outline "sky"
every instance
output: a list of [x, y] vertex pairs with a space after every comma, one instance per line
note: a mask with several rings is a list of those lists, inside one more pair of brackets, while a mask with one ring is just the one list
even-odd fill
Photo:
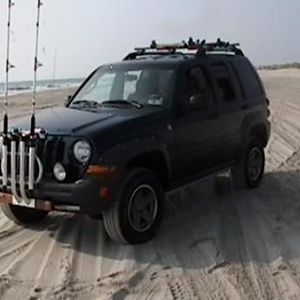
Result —
[[[95, 68], [101, 64], [120, 60], [136, 46], [144, 46], [149, 44], [151, 40], [155, 39], [159, 42], [178, 42], [191, 36], [209, 41], [215, 41], [218, 37], [233, 42], [239, 42], [245, 53], [255, 65], [261, 65], [294, 62], [300, 62], [300, 0], [292, 0], [162, 0], [43, 0], [41, 19], [39, 51], [39, 60], [43, 63], [43, 67], [39, 69], [38, 78], [41, 79], [85, 77]], [[35, 39], [36, 6], [37, 0], [14, 0], [15, 4], [12, 11], [11, 62], [17, 67], [10, 72], [10, 80], [31, 80], [33, 76], [33, 63]], [[5, 77], [7, 5], [7, 0], [0, 0], [0, 83]]]

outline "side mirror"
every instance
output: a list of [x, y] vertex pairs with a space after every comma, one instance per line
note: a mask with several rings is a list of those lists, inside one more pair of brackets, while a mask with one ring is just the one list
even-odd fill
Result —
[[68, 95], [66, 99], [64, 101], [64, 106], [67, 106], [72, 98], [72, 95]]
[[202, 94], [194, 94], [196, 95], [192, 95], [189, 100], [189, 105], [192, 110], [203, 110], [207, 108], [207, 97], [206, 97]]

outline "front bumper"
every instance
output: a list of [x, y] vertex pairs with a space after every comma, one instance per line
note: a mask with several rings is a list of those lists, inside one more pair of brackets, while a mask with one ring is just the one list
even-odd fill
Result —
[[[114, 183], [109, 182], [105, 179], [92, 176], [85, 176], [84, 178], [74, 183], [60, 183], [54, 180], [45, 180], [40, 182], [35, 188], [32, 195], [32, 199], [39, 199], [34, 201], [34, 206], [26, 205], [27, 207], [31, 207], [36, 209], [47, 210], [47, 211], [58, 210], [56, 207], [79, 207], [79, 212], [87, 215], [97, 216], [103, 212], [108, 207], [112, 204], [117, 187]], [[13, 196], [10, 191], [0, 191], [0, 193], [4, 193], [0, 197], [0, 202], [5, 203], [13, 203]], [[18, 205], [22, 205], [22, 203], [15, 203]], [[101, 192], [105, 190], [105, 194]]]
[[[112, 202], [114, 190], [111, 185], [104, 181], [99, 178], [94, 177], [90, 176], [87, 176], [82, 179], [74, 183], [59, 183], [56, 181], [42, 181], [37, 187], [33, 195], [34, 198], [47, 200], [55, 205], [62, 205], [79, 206], [82, 213], [91, 214], [95, 215], [100, 213], [108, 207]], [[100, 193], [103, 188], [108, 191], [105, 197]]]
[[97, 215], [113, 202], [112, 201], [118, 176], [118, 172], [108, 167], [93, 165], [91, 167], [90, 173], [82, 174], [77, 174], [74, 168], [70, 172], [74, 178], [83, 178], [73, 183], [61, 183], [56, 181], [53, 177], [49, 175], [49, 166], [52, 174], [52, 166], [56, 160], [63, 159], [61, 156], [65, 151], [64, 145], [52, 140], [41, 131], [36, 131], [34, 136], [22, 131], [14, 131], [0, 136], [1, 145], [0, 146], [0, 194], [4, 192], [4, 196], [0, 196], [0, 202], [10, 203], [39, 209], [35, 204], [42, 208], [45, 203], [46, 210], [51, 210], [58, 206], [68, 206], [79, 207], [81, 212], [93, 215]]

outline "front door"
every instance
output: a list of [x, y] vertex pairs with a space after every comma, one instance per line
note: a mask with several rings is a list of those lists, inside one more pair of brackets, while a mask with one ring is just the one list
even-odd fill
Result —
[[211, 83], [204, 65], [194, 65], [184, 70], [182, 81], [181, 95], [179, 101], [181, 101], [181, 108], [182, 112], [174, 120], [173, 125], [175, 138], [176, 156], [176, 163], [174, 171], [175, 179], [184, 179], [184, 178], [206, 170], [214, 164], [214, 149], [216, 142], [215, 137], [217, 129], [214, 124], [218, 117], [216, 104]]

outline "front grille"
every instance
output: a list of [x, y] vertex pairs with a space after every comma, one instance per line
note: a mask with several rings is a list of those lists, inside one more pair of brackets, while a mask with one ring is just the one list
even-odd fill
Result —
[[5, 138], [5, 146], [2, 146], [1, 164], [0, 173], [0, 191], [7, 191], [12, 193], [17, 200], [23, 199], [30, 202], [30, 198], [38, 184], [42, 180], [54, 180], [53, 169], [55, 163], [59, 162], [63, 164], [67, 172], [67, 176], [63, 183], [72, 183], [83, 176], [85, 167], [74, 160], [67, 150], [73, 142], [75, 138], [69, 137], [49, 136], [42, 138], [35, 138], [33, 147], [30, 142], [30, 138], [22, 136], [22, 133], [17, 134], [11, 134]]
[[[63, 161], [65, 148], [65, 144], [63, 140], [59, 138], [48, 137], [47, 139], [43, 140], [37, 140], [36, 147], [36, 154], [40, 159], [43, 165], [44, 174], [52, 173], [53, 167], [56, 161]], [[11, 157], [11, 140], [8, 140], [7, 144], [8, 156], [7, 158], [10, 163]], [[20, 141], [16, 140], [16, 152], [19, 153]], [[29, 150], [29, 145], [26, 142], [25, 151], [27, 154]], [[8, 174], [10, 177], [11, 168], [10, 164], [8, 164]], [[18, 169], [20, 163], [19, 159], [17, 159], [16, 162]], [[2, 177], [2, 170], [0, 167], [0, 174]]]
[[50, 137], [43, 141], [39, 142], [37, 146], [37, 151], [38, 155], [42, 158], [42, 161], [44, 169], [44, 174], [48, 175], [53, 173], [52, 172], [55, 162], [62, 162], [64, 158], [65, 152], [65, 143], [62, 138], [58, 137]]

